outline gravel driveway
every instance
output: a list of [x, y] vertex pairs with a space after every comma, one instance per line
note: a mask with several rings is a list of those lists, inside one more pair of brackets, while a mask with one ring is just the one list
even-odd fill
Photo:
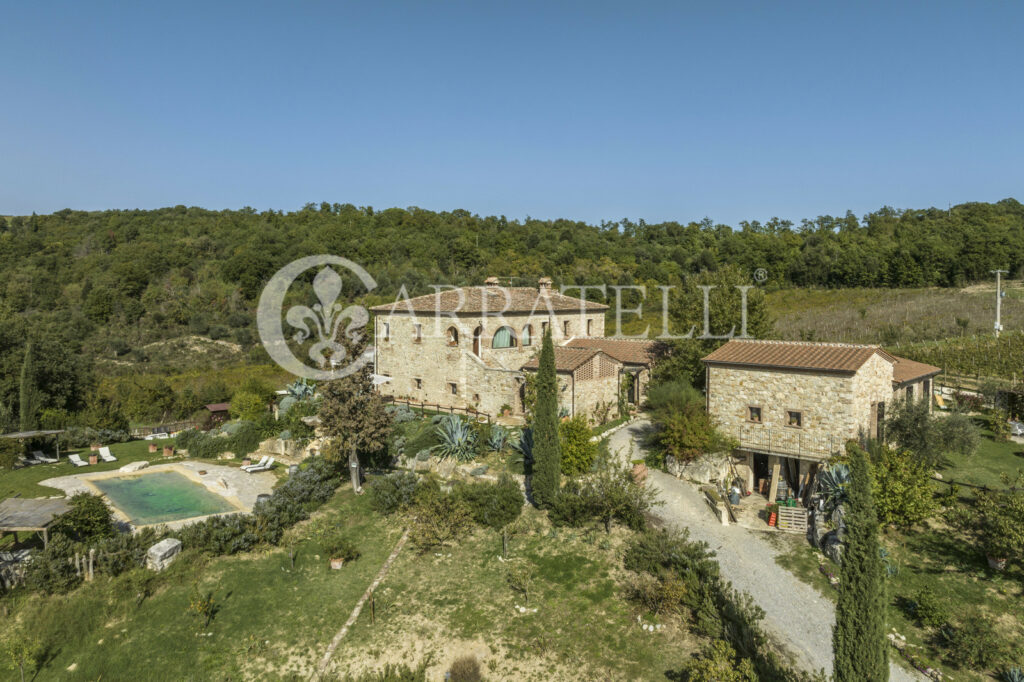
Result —
[[[766, 614], [764, 622], [766, 629], [788, 648], [801, 666], [809, 670], [825, 669], [830, 675], [832, 670], [832, 652], [831, 641], [835, 607], [831, 601], [778, 565], [774, 559], [778, 551], [762, 534], [734, 525], [722, 526], [712, 514], [696, 486], [659, 471], [652, 471], [648, 480], [665, 504], [655, 508], [655, 513], [670, 526], [689, 529], [691, 539], [706, 542], [716, 554], [723, 576], [738, 590], [750, 593]], [[638, 439], [649, 425], [644, 419], [612, 435], [609, 450], [614, 453], [621, 449], [628, 451], [628, 441]], [[915, 682], [926, 678], [908, 671], [890, 662], [890, 680], [897, 682]], [[634, 447], [637, 457], [642, 455], [639, 441]]]

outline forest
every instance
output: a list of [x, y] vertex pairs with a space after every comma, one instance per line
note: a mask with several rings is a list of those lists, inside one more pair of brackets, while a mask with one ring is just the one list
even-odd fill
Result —
[[[135, 373], [140, 363], [151, 362], [165, 373], [196, 371], [209, 350], [256, 363], [267, 362], [253, 327], [256, 301], [268, 276], [297, 257], [323, 253], [345, 256], [366, 268], [379, 284], [370, 295], [346, 285], [344, 297], [372, 304], [392, 300], [403, 284], [411, 295], [431, 293], [430, 284], [478, 284], [493, 274], [515, 285], [534, 285], [540, 275], [552, 276], [556, 284], [663, 285], [683, 286], [701, 273], [733, 272], [738, 283], [750, 283], [757, 269], [767, 274], [762, 289], [877, 287], [897, 288], [958, 287], [988, 279], [990, 269], [1008, 269], [1012, 278], [1024, 271], [1024, 206], [1012, 198], [993, 203], [969, 203], [942, 209], [899, 210], [887, 207], [863, 216], [822, 216], [795, 224], [785, 220], [743, 221], [736, 228], [711, 221], [650, 223], [625, 220], [594, 225], [568, 220], [510, 220], [503, 216], [481, 217], [462, 210], [435, 212], [418, 208], [378, 210], [346, 204], [309, 204], [297, 211], [213, 210], [181, 206], [156, 210], [60, 211], [47, 215], [0, 217], [0, 423], [18, 424], [20, 376], [27, 371], [40, 393], [27, 404], [68, 414], [97, 408], [98, 385], [105, 376]], [[215, 347], [186, 361], [166, 351], [165, 343], [192, 337]]]

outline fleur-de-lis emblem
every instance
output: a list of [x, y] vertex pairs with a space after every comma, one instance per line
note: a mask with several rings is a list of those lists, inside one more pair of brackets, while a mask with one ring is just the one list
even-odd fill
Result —
[[345, 337], [356, 343], [361, 339], [361, 331], [368, 322], [369, 317], [365, 308], [355, 304], [344, 308], [337, 300], [342, 291], [343, 281], [336, 271], [329, 266], [324, 266], [313, 279], [313, 289], [319, 302], [310, 307], [302, 305], [291, 306], [284, 316], [289, 325], [298, 330], [292, 338], [300, 344], [312, 336], [309, 320], [319, 340], [309, 348], [308, 356], [322, 368], [329, 362], [337, 365], [347, 354], [346, 348], [336, 340], [338, 330], [343, 320], [350, 319], [349, 324], [345, 328]]

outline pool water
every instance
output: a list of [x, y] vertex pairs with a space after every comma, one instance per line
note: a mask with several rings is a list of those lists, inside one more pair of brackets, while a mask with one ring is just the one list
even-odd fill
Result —
[[148, 525], [238, 510], [225, 499], [179, 473], [171, 472], [155, 472], [144, 474], [100, 479], [91, 481], [109, 500], [112, 504], [128, 516], [132, 525]]

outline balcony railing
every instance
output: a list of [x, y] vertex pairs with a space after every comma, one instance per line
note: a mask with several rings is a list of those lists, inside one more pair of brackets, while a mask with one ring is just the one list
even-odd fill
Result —
[[844, 448], [846, 439], [833, 435], [813, 435], [796, 428], [773, 428], [761, 426], [744, 427], [737, 436], [741, 448], [761, 453], [807, 458], [826, 459]]

